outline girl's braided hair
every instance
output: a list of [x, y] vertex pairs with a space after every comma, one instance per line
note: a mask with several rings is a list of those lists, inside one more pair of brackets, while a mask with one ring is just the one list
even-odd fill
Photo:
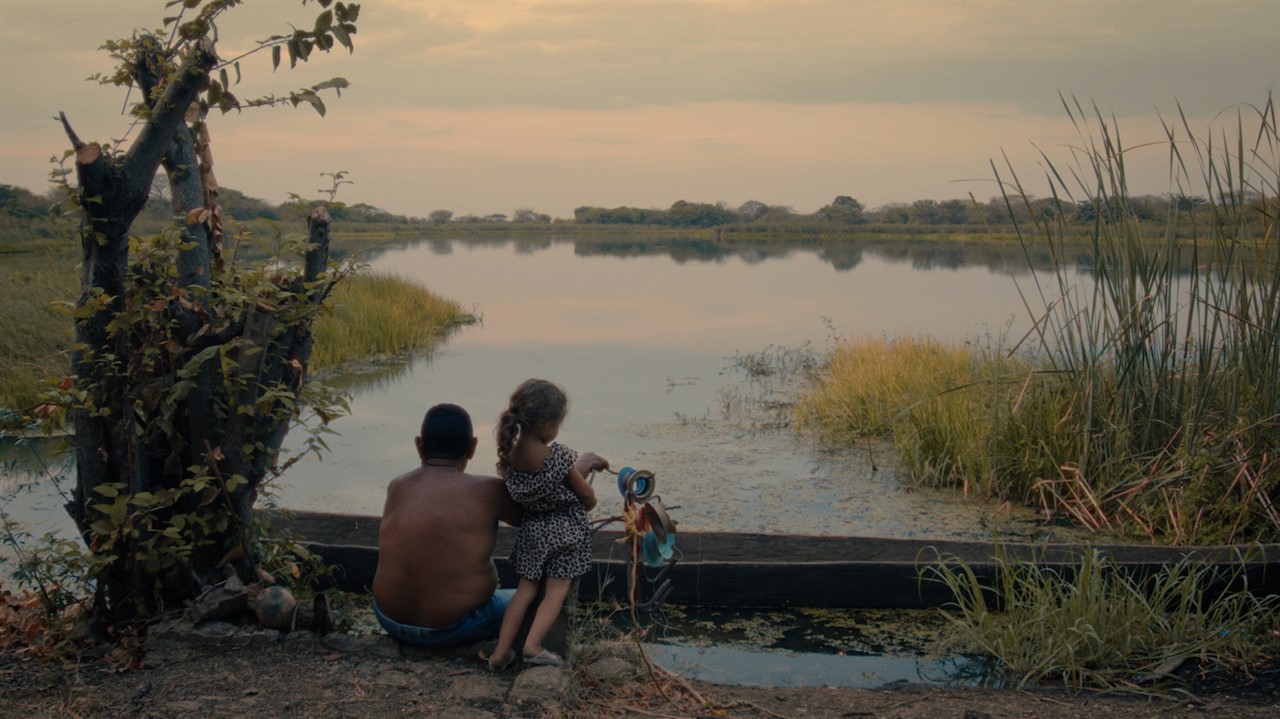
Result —
[[510, 455], [521, 432], [535, 431], [545, 426], [562, 421], [567, 414], [568, 406], [567, 396], [561, 388], [551, 382], [540, 379], [529, 379], [517, 387], [510, 397], [508, 408], [500, 415], [495, 431], [498, 458], [497, 467], [499, 474], [504, 476], [511, 466]]

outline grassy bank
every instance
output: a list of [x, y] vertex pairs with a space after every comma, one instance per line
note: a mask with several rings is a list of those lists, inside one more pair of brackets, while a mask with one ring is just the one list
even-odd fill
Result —
[[[845, 341], [835, 348], [809, 394], [797, 407], [800, 424], [838, 442], [869, 434], [891, 435], [913, 480], [1008, 498], [1062, 514], [1091, 529], [1125, 532], [1173, 543], [1280, 541], [1280, 238], [1277, 232], [1280, 143], [1273, 104], [1241, 111], [1239, 138], [1228, 146], [1197, 140], [1189, 127], [1169, 125], [1172, 180], [1184, 188], [1198, 179], [1212, 196], [1209, 213], [1171, 212], [1161, 232], [1131, 216], [1117, 129], [1074, 108], [1072, 119], [1086, 131], [1072, 170], [1049, 168], [1055, 195], [1064, 205], [1088, 202], [1098, 207], [1097, 221], [1084, 232], [1052, 215], [1032, 213], [1018, 233], [1027, 256], [1046, 253], [1054, 260], [1046, 276], [1031, 265], [1032, 282], [1024, 298], [1034, 328], [1018, 347], [946, 347], [921, 339]], [[1034, 207], [1030, 194], [1016, 179], [1007, 183], [1009, 203]], [[1076, 249], [1083, 244], [1085, 276], [1076, 270]], [[1178, 240], [1189, 233], [1198, 239], [1191, 244]]]
[[73, 302], [79, 291], [79, 278], [74, 259], [61, 244], [48, 240], [19, 242], [5, 242], [0, 257], [0, 305], [5, 309], [0, 315], [0, 409], [28, 409], [38, 402], [48, 380], [66, 375], [71, 337], [71, 319], [56, 309], [55, 304]]
[[[65, 251], [65, 242], [5, 242], [0, 269], [0, 304], [6, 309], [0, 316], [0, 409], [25, 413], [38, 404], [50, 385], [68, 374], [72, 334], [70, 317], [55, 307], [72, 303], [79, 292], [79, 277], [74, 258]], [[383, 275], [358, 274], [340, 286], [331, 297], [331, 311], [321, 315], [314, 328], [316, 341], [312, 359], [313, 369], [329, 372], [353, 363], [429, 350], [453, 329], [476, 320], [455, 302], [437, 296], [409, 280]], [[19, 416], [6, 419], [22, 423]]]
[[475, 322], [477, 317], [465, 311], [456, 302], [439, 297], [411, 281], [391, 275], [369, 274], [357, 276], [337, 289], [330, 298], [331, 309], [324, 314], [314, 328], [315, 345], [312, 357], [312, 367], [318, 371], [332, 370], [351, 363], [409, 354], [430, 349], [454, 328]]

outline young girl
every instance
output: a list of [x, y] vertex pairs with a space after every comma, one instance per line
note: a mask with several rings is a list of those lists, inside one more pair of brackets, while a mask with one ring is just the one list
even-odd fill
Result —
[[529, 379], [515, 390], [496, 427], [498, 471], [513, 499], [526, 509], [510, 559], [520, 578], [516, 592], [505, 610], [496, 647], [488, 662], [491, 669], [502, 670], [517, 658], [512, 645], [543, 579], [547, 580], [544, 595], [535, 613], [523, 647], [524, 662], [528, 664], [560, 665], [561, 658], [541, 645], [562, 607], [573, 581], [591, 568], [591, 533], [587, 513], [596, 503], [594, 492], [577, 467], [578, 453], [562, 444], [552, 444], [567, 413], [567, 395], [557, 386], [544, 380]]

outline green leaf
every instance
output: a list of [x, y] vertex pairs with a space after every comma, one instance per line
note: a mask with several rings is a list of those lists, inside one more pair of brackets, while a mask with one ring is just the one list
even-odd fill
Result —
[[333, 20], [333, 12], [329, 9], [317, 16], [314, 33], [318, 35], [325, 33], [331, 28]]
[[353, 45], [345, 25], [341, 23], [332, 27], [331, 31], [338, 43], [349, 50], [349, 52], [353, 51]]
[[318, 91], [326, 89], [334, 89], [336, 93], [340, 96], [341, 89], [349, 88], [350, 83], [344, 78], [340, 77], [336, 77], [329, 80], [325, 81], [313, 86], [313, 90]]
[[326, 110], [323, 101], [315, 92], [308, 90], [301, 90], [291, 94], [291, 100], [295, 107], [302, 102], [306, 102], [312, 105], [321, 117], [325, 116]]
[[278, 69], [281, 59], [281, 45], [276, 45], [272, 47], [272, 55], [273, 71]]
[[130, 497], [130, 502], [136, 506], [141, 507], [149, 507], [154, 506], [157, 502], [155, 495], [150, 492], [139, 492]]
[[122, 498], [118, 498], [118, 501], [110, 504], [104, 503], [99, 503], [91, 505], [92, 508], [105, 515], [113, 528], [121, 525], [124, 521], [127, 511], [127, 507]]

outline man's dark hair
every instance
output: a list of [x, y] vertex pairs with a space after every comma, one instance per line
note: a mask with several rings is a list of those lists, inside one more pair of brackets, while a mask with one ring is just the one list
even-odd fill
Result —
[[434, 458], [445, 459], [462, 459], [470, 449], [473, 432], [471, 420], [465, 409], [453, 404], [438, 404], [428, 410], [423, 421], [420, 435], [423, 455], [424, 459]]

